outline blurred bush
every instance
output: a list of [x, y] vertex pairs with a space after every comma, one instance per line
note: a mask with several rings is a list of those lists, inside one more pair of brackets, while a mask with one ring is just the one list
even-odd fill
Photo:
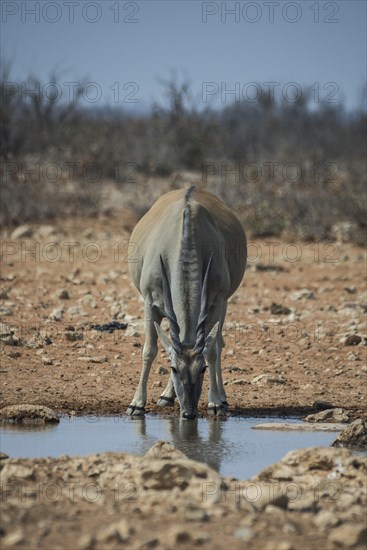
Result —
[[[275, 101], [264, 89], [257, 103], [235, 102], [218, 108], [208, 107], [201, 109], [193, 99], [188, 81], [180, 82], [175, 77], [163, 82], [162, 105], [153, 104], [149, 114], [128, 115], [120, 108], [82, 107], [80, 100], [83, 92], [83, 83], [76, 88], [72, 101], [60, 101], [55, 92], [43, 93], [43, 87], [36, 78], [30, 76], [25, 86], [34, 93], [24, 94], [21, 83], [12, 82], [8, 65], [4, 64], [0, 85], [2, 105], [0, 122], [2, 183], [1, 188], [1, 223], [6, 225], [44, 218], [96, 213], [100, 210], [105, 182], [111, 182], [126, 196], [126, 202], [141, 216], [160, 192], [181, 185], [185, 179], [194, 179], [198, 185], [211, 189], [233, 207], [250, 233], [259, 236], [279, 236], [286, 233], [289, 237], [316, 240], [328, 238], [335, 239], [336, 225], [349, 222], [356, 230], [349, 233], [356, 242], [363, 242], [366, 225], [366, 192], [365, 149], [366, 111], [362, 108], [353, 112], [346, 112], [342, 104], [314, 104], [305, 92], [299, 100], [289, 103]], [[166, 178], [166, 183], [158, 191], [147, 184], [154, 178]], [[53, 74], [50, 80], [57, 90], [58, 78]], [[190, 171], [186, 178], [178, 175]]]

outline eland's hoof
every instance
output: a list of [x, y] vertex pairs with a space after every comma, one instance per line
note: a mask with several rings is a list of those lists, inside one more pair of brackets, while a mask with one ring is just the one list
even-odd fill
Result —
[[207, 409], [208, 415], [213, 416], [226, 416], [227, 408], [224, 404], [219, 405], [214, 403], [210, 403]]
[[157, 403], [158, 406], [163, 407], [173, 407], [174, 405], [174, 398], [169, 397], [162, 395], [159, 399]]
[[134, 417], [140, 417], [145, 415], [145, 408], [141, 406], [136, 406], [138, 405], [131, 404], [127, 409], [127, 414]]

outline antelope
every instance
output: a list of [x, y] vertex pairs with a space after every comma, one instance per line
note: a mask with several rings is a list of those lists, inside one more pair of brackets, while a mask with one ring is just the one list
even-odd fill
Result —
[[[130, 243], [134, 245], [138, 256], [135, 262], [129, 263], [129, 270], [133, 283], [144, 299], [145, 342], [142, 353], [142, 369], [139, 383], [127, 413], [133, 416], [144, 416], [147, 396], [147, 382], [152, 364], [157, 354], [157, 343], [158, 337], [168, 356], [171, 366], [170, 380], [158, 401], [159, 406], [173, 406], [176, 395], [180, 405], [181, 417], [194, 420], [198, 414], [198, 403], [201, 395], [204, 373], [207, 367], [209, 372], [208, 414], [222, 416], [226, 414], [228, 405], [221, 372], [222, 330], [229, 298], [239, 286], [245, 272], [247, 255], [246, 238], [240, 223], [232, 211], [210, 192], [198, 190], [193, 186], [188, 189], [173, 190], [160, 197], [138, 223], [132, 233]], [[169, 321], [170, 339], [160, 325], [164, 317]]]

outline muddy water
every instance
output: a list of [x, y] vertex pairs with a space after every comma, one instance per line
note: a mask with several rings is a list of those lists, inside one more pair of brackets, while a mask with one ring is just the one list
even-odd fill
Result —
[[[201, 419], [189, 421], [178, 418], [167, 418], [148, 416], [144, 419], [134, 420], [128, 417], [66, 417], [61, 419], [60, 424], [40, 427], [31, 426], [21, 427], [9, 424], [0, 426], [0, 451], [12, 457], [27, 457], [31, 458], [64, 455], [83, 455], [107, 451], [129, 452], [143, 455], [157, 440], [170, 441], [190, 458], [205, 462], [223, 475], [228, 475], [238, 478], [248, 478], [270, 464], [279, 460], [290, 450], [312, 446], [328, 446], [336, 437], [337, 433], [319, 432], [256, 430], [251, 428], [257, 424], [268, 422], [284, 422], [284, 419], [266, 418], [237, 418], [231, 417], [224, 420]], [[288, 418], [286, 422], [298, 422]]]

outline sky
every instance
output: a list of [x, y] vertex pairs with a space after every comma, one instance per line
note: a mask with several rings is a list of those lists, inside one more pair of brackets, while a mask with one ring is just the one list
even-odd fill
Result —
[[310, 89], [314, 105], [344, 102], [348, 109], [361, 107], [362, 89], [366, 84], [366, 0], [314, 1], [302, 0], [294, 1], [270, 0], [211, 2], [192, 0], [101, 1], [67, 0], [39, 1], [1, 0], [1, 59], [11, 63], [10, 81], [23, 82], [30, 73], [39, 81], [45, 94], [52, 90], [53, 73], [59, 77], [58, 98], [68, 100], [73, 97], [75, 83], [87, 83], [81, 100], [86, 106], [101, 105], [120, 105], [127, 111], [144, 110], [154, 101], [162, 103], [164, 99], [162, 81], [176, 74], [177, 82], [190, 81], [196, 104], [204, 107], [209, 104], [219, 105], [241, 100], [256, 102], [261, 92], [261, 87], [271, 90], [280, 101], [290, 102], [305, 89]]

